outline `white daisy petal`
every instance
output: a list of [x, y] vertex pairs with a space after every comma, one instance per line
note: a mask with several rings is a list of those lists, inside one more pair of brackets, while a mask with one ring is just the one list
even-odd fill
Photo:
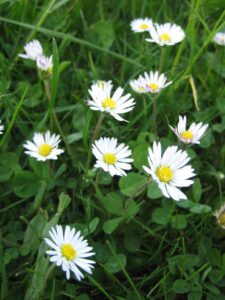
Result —
[[208, 127], [208, 124], [203, 124], [202, 122], [195, 124], [197, 123], [192, 123], [189, 128], [190, 129], [186, 129], [186, 116], [182, 117], [183, 116], [179, 116], [179, 121], [177, 127], [173, 128], [173, 127], [169, 125], [170, 128], [172, 129], [179, 139], [181, 141], [186, 144], [199, 144], [200, 142], [200, 140], [204, 135]]
[[48, 130], [45, 134], [39, 133], [35, 133], [33, 138], [33, 142], [29, 141], [26, 141], [26, 144], [22, 145], [29, 151], [25, 151], [25, 153], [35, 158], [39, 161], [45, 161], [49, 159], [56, 160], [58, 155], [59, 155], [65, 151], [61, 149], [58, 149], [58, 145], [60, 141], [60, 137], [59, 136], [54, 134], [51, 136], [50, 132]]
[[130, 97], [132, 96], [129, 94], [123, 95], [124, 90], [120, 87], [117, 88], [113, 94], [112, 91], [112, 86], [111, 81], [107, 82], [103, 81], [98, 81], [92, 85], [90, 91], [89, 89], [89, 93], [92, 98], [92, 99], [87, 101], [88, 106], [89, 104], [90, 109], [95, 110], [101, 111], [109, 114], [119, 121], [126, 121], [120, 115], [130, 111], [132, 110], [135, 104], [134, 99]]
[[43, 50], [41, 45], [39, 41], [38, 40], [34, 40], [28, 43], [24, 46], [24, 51], [25, 49], [26, 54], [19, 54], [19, 56], [26, 59], [30, 59], [36, 61], [37, 57], [43, 54]]
[[132, 155], [131, 151], [128, 146], [125, 146], [125, 144], [117, 144], [117, 139], [104, 137], [105, 138], [101, 138], [95, 142], [92, 146], [92, 152], [96, 158], [97, 160], [96, 164], [95, 165], [96, 168], [102, 168], [105, 172], [109, 172], [111, 176], [116, 176], [114, 175], [122, 176], [126, 176], [126, 172], [123, 170], [129, 170], [132, 168], [130, 162], [134, 161], [133, 160], [130, 156]]
[[225, 33], [223, 32], [218, 32], [218, 34], [217, 32], [213, 38], [213, 41], [217, 44], [221, 46], [225, 46]]
[[160, 24], [154, 24], [149, 30], [149, 34], [150, 32], [151, 39], [146, 39], [146, 41], [156, 43], [161, 46], [168, 45], [168, 46], [173, 45], [180, 42], [185, 38], [185, 34], [182, 28], [179, 26], [175, 24], [165, 23], [165, 24], [158, 25]]
[[91, 269], [94, 267], [95, 261], [85, 258], [95, 255], [92, 248], [88, 246], [87, 240], [84, 240], [79, 231], [78, 232], [73, 228], [67, 225], [64, 231], [61, 225], [55, 225], [57, 226], [50, 229], [49, 234], [52, 239], [44, 238], [45, 242], [54, 250], [47, 250], [46, 254], [50, 256], [50, 261], [54, 263], [58, 266], [61, 266], [63, 271], [66, 273], [66, 278], [69, 279], [70, 277], [70, 271], [72, 271], [79, 282], [84, 276], [81, 271], [82, 270], [86, 271], [87, 273], [91, 274]]
[[137, 33], [147, 31], [149, 31], [153, 26], [152, 20], [148, 18], [137, 18], [132, 21], [130, 25], [132, 30], [133, 31]]
[[130, 85], [133, 90], [138, 93], [157, 93], [161, 91], [162, 89], [166, 87], [172, 83], [172, 81], [171, 81], [167, 83], [166, 84], [167, 78], [163, 73], [161, 75], [157, 70], [156, 72], [150, 71], [149, 74], [145, 72], [143, 77], [141, 74], [137, 79], [135, 79], [130, 81]]
[[177, 187], [187, 187], [193, 184], [193, 180], [189, 179], [195, 176], [193, 168], [189, 165], [186, 165], [190, 159], [186, 151], [178, 150], [178, 146], [171, 146], [166, 149], [162, 155], [161, 150], [161, 144], [154, 142], [153, 147], [148, 149], [148, 160], [149, 166], [143, 166], [144, 171], [152, 176], [152, 179], [157, 183], [163, 194], [167, 198], [171, 198], [177, 201], [183, 199], [187, 198], [184, 193], [180, 191]]

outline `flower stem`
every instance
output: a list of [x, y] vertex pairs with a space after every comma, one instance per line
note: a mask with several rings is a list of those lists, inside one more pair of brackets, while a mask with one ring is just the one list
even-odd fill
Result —
[[[55, 124], [65, 145], [68, 153], [72, 159], [74, 158], [71, 149], [66, 140], [65, 136], [61, 127], [57, 116], [54, 110], [52, 110], [52, 122], [53, 120]], [[50, 80], [48, 79], [46, 79], [42, 82], [44, 82], [45, 92], [47, 97], [50, 103], [51, 99], [51, 89]]]
[[[105, 117], [106, 116], [102, 113], [99, 118], [94, 131], [91, 141], [91, 145], [95, 142], [94, 141], [98, 138], [99, 134], [103, 121]], [[87, 161], [86, 168], [86, 175], [87, 173], [88, 172], [91, 160], [91, 147], [89, 149]]]
[[155, 94], [152, 99], [153, 110], [152, 113], [152, 130], [157, 137], [157, 103], [156, 99], [157, 101], [157, 97]]

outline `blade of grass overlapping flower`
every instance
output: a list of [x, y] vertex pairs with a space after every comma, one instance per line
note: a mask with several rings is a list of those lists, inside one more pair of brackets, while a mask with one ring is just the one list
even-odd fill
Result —
[[[47, 248], [46, 244], [43, 240], [39, 247], [38, 253], [33, 274], [30, 285], [26, 291], [25, 300], [33, 300], [42, 299], [42, 295], [45, 288], [48, 277], [50, 275], [49, 272], [53, 270], [54, 266], [54, 263], [51, 268], [50, 270], [49, 265], [49, 259], [45, 257], [45, 252]], [[57, 211], [55, 215], [51, 218], [49, 222], [46, 222], [46, 224], [42, 234], [46, 236], [50, 228], [58, 224], [60, 218], [62, 214], [69, 204], [71, 200], [71, 198], [67, 195], [63, 193], [59, 196], [59, 202]]]
[[17, 105], [12, 118], [10, 123], [6, 130], [6, 131], [3, 137], [0, 142], [0, 147], [4, 144], [7, 138], [11, 131], [16, 119], [18, 113], [22, 105], [23, 101], [25, 98], [29, 88], [27, 85], [26, 87], [23, 94], [22, 95]]
[[36, 31], [41, 32], [47, 35], [52, 37], [56, 37], [70, 41], [87, 47], [95, 50], [103, 52], [114, 57], [118, 59], [126, 62], [139, 67], [144, 68], [144, 66], [136, 61], [130, 58], [118, 53], [111, 50], [109, 50], [96, 44], [90, 42], [73, 36], [71, 34], [67, 34], [60, 32], [40, 27], [37, 28], [33, 25], [18, 21], [12, 20], [8, 18], [2, 17], [0, 17], [0, 21], [13, 24], [16, 25], [21, 26], [28, 29], [32, 29], [34, 30], [36, 28]]
[[52, 79], [48, 78], [49, 79], [44, 80], [45, 91], [48, 99], [49, 101], [49, 105], [48, 110], [45, 115], [42, 121], [39, 123], [38, 128], [42, 128], [50, 117], [57, 127], [58, 130], [65, 144], [68, 153], [73, 159], [73, 154], [68, 143], [67, 142], [57, 116], [54, 110], [55, 101], [56, 101], [57, 92], [59, 76], [59, 58], [57, 46], [55, 39], [53, 39], [53, 72]]

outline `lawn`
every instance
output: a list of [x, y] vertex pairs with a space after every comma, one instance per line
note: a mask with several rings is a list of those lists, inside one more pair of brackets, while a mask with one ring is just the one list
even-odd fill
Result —
[[[224, 190], [225, 172], [225, 35], [217, 36], [219, 40], [214, 40], [216, 33], [225, 31], [225, 0], [191, 0], [183, 1], [161, 0], [110, 0], [0, 0], [0, 145], [1, 149], [0, 164], [0, 300], [37, 300], [41, 299], [58, 300], [72, 299], [81, 300], [135, 300], [154, 299], [225, 300], [225, 246], [224, 233], [225, 225]], [[174, 32], [160, 24], [173, 23]], [[134, 24], [130, 22], [139, 18], [149, 18]]]

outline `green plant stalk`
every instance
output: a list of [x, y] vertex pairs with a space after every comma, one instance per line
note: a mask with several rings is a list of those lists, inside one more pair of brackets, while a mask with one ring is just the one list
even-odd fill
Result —
[[8, 127], [7, 128], [5, 133], [3, 137], [0, 142], [0, 147], [2, 147], [8, 137], [8, 136], [10, 133], [14, 124], [18, 113], [22, 105], [23, 101], [24, 100], [26, 95], [28, 91], [28, 85], [25, 89], [23, 94], [20, 100], [19, 101], [19, 102], [14, 113], [11, 121]]
[[[124, 274], [134, 291], [137, 296], [137, 299], [141, 300], [143, 299], [139, 293], [134, 283], [129, 275], [125, 269], [121, 264], [119, 260], [117, 260], [117, 261], [121, 268]], [[114, 250], [109, 241], [106, 241], [107, 244], [111, 252], [116, 259], [116, 254]]]
[[[71, 149], [66, 140], [65, 136], [58, 119], [56, 114], [54, 110], [52, 108], [51, 115], [53, 120], [56, 125], [56, 126], [65, 145], [68, 153], [73, 160], [73, 154]], [[49, 104], [52, 100], [52, 97], [50, 85], [50, 79], [46, 79], [48, 80], [44, 80], [44, 84], [45, 90], [46, 95], [49, 101]]]
[[[39, 29], [44, 22], [48, 15], [51, 9], [57, 0], [52, 0], [47, 7], [47, 8], [44, 7], [43, 11], [41, 11], [39, 20], [38, 20], [36, 25], [33, 25], [32, 31], [31, 32], [26, 39], [25, 45], [29, 40], [31, 40], [35, 34]], [[16, 62], [19, 58], [20, 57], [16, 56], [15, 60]], [[22, 48], [21, 49], [22, 51]]]
[[87, 161], [86, 166], [86, 176], [89, 169], [91, 160], [91, 154], [92, 152], [91, 147], [95, 140], [98, 138], [102, 124], [105, 117], [105, 114], [103, 113], [101, 113], [97, 123], [91, 140], [91, 144], [89, 148]]
[[36, 30], [36, 31], [41, 32], [52, 37], [57, 37], [66, 40], [88, 47], [92, 49], [97, 50], [112, 56], [118, 59], [139, 67], [144, 68], [144, 66], [136, 61], [123, 55], [122, 55], [110, 50], [87, 41], [73, 36], [69, 34], [64, 34], [64, 33], [48, 29], [42, 27], [38, 27], [34, 25], [29, 24], [17, 21], [2, 17], [0, 17], [0, 21], [16, 25], [21, 26], [25, 28]]
[[87, 276], [91, 283], [92, 282], [104, 295], [108, 298], [106, 299], [113, 300], [114, 300], [107, 292], [94, 278], [88, 275], [89, 276]]

